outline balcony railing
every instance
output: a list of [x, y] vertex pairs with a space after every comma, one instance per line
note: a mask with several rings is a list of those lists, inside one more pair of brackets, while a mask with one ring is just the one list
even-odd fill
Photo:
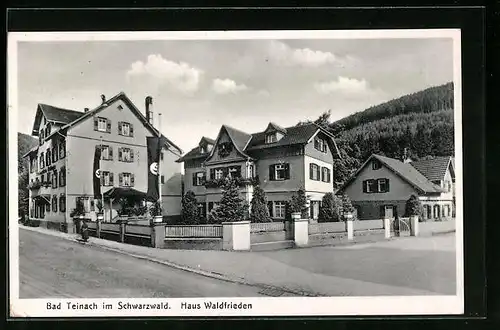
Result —
[[[242, 178], [239, 177], [232, 179], [235, 180], [237, 186], [242, 187], [249, 185], [255, 185], [259, 184], [259, 179], [258, 177], [250, 178]], [[221, 178], [219, 179], [214, 179], [205, 181], [204, 186], [207, 188], [221, 188], [224, 184], [226, 182], [226, 178]]]
[[41, 189], [39, 188], [43, 185], [42, 184], [40, 181], [36, 181], [34, 182], [33, 182], [28, 185], [28, 189], [31, 190], [36, 190]]

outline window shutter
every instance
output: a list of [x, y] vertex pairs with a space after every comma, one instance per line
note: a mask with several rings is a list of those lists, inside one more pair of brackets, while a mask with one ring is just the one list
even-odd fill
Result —
[[237, 177], [241, 177], [241, 166], [237, 166], [236, 169], [235, 176]]
[[269, 165], [269, 177], [270, 181], [274, 181], [275, 179], [275, 165]]
[[196, 173], [193, 173], [192, 176], [192, 185], [195, 186], [196, 186]]
[[119, 186], [123, 186], [123, 173], [119, 173]]
[[290, 179], [290, 164], [288, 163], [283, 164], [285, 165], [285, 179]]
[[274, 216], [273, 213], [273, 203], [274, 202], [270, 201], [268, 203], [269, 214], [271, 218], [272, 217]]
[[313, 174], [314, 168], [313, 170], [313, 165], [312, 162], [309, 166], [309, 169], [310, 179], [313, 180]]
[[118, 123], [118, 134], [121, 135], [122, 135], [122, 123], [120, 120]]
[[111, 120], [107, 119], [106, 120], [107, 124], [106, 128], [106, 132], [110, 133], [111, 131]]
[[386, 192], [389, 192], [390, 191], [389, 180], [390, 179], [385, 179], [386, 181]]
[[329, 168], [327, 171], [327, 182], [330, 183], [331, 181], [331, 172]]
[[228, 171], [230, 170], [226, 167], [227, 168], [222, 168], [223, 174], [224, 177], [228, 176]]
[[122, 149], [120, 146], [118, 149], [118, 160], [121, 161], [122, 161]]
[[130, 132], [129, 136], [132, 137], [134, 136], [133, 131], [133, 124], [129, 124], [130, 129], [129, 127], [129, 134]]
[[211, 168], [213, 169], [210, 169], [210, 179], [212, 179], [212, 181], [215, 177], [215, 169]]
[[135, 176], [132, 172], [132, 174], [130, 174], [130, 179], [131, 185], [133, 188], [135, 181]]
[[103, 186], [104, 186], [104, 173], [105, 172], [101, 171], [100, 178], [100, 185]]
[[130, 162], [134, 162], [134, 150], [130, 149], [129, 148], [130, 158]]
[[208, 211], [210, 212], [213, 208], [213, 202], [208, 202]]
[[108, 149], [108, 158], [109, 160], [113, 160], [113, 150], [112, 146], [109, 146]]
[[363, 188], [363, 192], [366, 193], [367, 191], [367, 180], [364, 180], [362, 183]]
[[113, 174], [111, 171], [109, 174], [109, 185], [112, 186], [114, 185], [113, 180]]
[[94, 130], [97, 131], [98, 129], [98, 118], [96, 117], [94, 117]]

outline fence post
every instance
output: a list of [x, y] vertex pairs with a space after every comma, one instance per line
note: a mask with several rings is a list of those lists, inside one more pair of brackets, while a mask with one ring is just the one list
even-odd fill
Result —
[[307, 246], [308, 244], [309, 233], [308, 232], [309, 223], [309, 219], [299, 219], [295, 218], [293, 226], [294, 228], [293, 233], [294, 231], [294, 239], [295, 245], [299, 247], [302, 246]]
[[101, 221], [97, 220], [96, 225], [96, 237], [99, 238], [100, 238], [101, 232]]
[[155, 248], [164, 248], [165, 246], [165, 233], [166, 235], [165, 228], [165, 224], [161, 223], [152, 223], [151, 228], [151, 246]]
[[237, 222], [226, 222], [222, 223], [223, 227], [223, 250], [228, 250], [241, 251], [250, 250], [250, 221], [239, 221]]
[[385, 237], [387, 239], [391, 237], [390, 228], [390, 218], [385, 218], [383, 219], [384, 223], [384, 227]]
[[418, 236], [419, 234], [419, 217], [417, 216], [410, 216], [410, 236]]
[[354, 238], [354, 234], [353, 221], [351, 217], [350, 219], [346, 219], [347, 231], [347, 236], [348, 240], [353, 240]]
[[125, 240], [125, 225], [127, 225], [123, 222], [120, 222], [120, 241], [123, 243]]
[[294, 238], [294, 222], [292, 221], [286, 221], [284, 222], [285, 234], [285, 239], [288, 240], [293, 240]]

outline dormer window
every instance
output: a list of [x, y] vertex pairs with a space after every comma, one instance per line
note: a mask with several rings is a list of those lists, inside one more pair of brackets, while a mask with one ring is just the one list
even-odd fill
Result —
[[266, 143], [273, 143], [277, 142], [277, 136], [276, 132], [272, 132], [274, 133], [266, 134]]
[[316, 149], [324, 153], [328, 152], [327, 151], [327, 145], [326, 141], [320, 138], [316, 137], [314, 140], [314, 145], [315, 149]]

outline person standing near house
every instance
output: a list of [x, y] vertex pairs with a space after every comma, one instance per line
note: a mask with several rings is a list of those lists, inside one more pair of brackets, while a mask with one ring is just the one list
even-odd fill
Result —
[[88, 227], [86, 220], [83, 220], [82, 223], [81, 228], [81, 232], [82, 240], [85, 242], [87, 242], [89, 238]]

